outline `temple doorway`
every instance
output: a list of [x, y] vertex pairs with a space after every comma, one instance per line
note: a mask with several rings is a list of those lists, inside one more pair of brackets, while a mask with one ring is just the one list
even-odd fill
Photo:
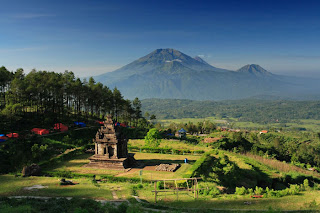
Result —
[[114, 156], [114, 148], [113, 148], [110, 146], [108, 146], [109, 159], [110, 158]]

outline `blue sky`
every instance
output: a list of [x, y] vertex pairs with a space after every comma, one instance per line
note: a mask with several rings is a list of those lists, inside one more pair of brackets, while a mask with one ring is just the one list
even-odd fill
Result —
[[192, 56], [200, 55], [209, 63], [218, 67], [235, 70], [244, 65], [255, 63], [274, 73], [281, 74], [305, 76], [320, 76], [320, 1], [268, 0], [236, 1], [185, 1], [164, 0], [132, 1], [66, 0], [62, 1], [36, 0], [0, 0], [0, 64], [12, 70], [22, 67], [27, 72], [33, 68], [61, 72], [71, 69], [78, 77], [89, 76], [112, 71], [141, 57], [158, 48], [174, 48]]

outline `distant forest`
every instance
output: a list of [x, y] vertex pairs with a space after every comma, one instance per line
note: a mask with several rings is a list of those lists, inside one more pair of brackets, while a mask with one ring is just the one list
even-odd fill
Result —
[[125, 122], [131, 125], [135, 125], [143, 119], [141, 112], [141, 101], [137, 98], [132, 101], [124, 99], [121, 93], [117, 88], [111, 89], [100, 83], [96, 83], [92, 77], [87, 81], [76, 78], [73, 72], [67, 71], [60, 73], [33, 70], [26, 75], [22, 69], [18, 69], [14, 72], [10, 72], [4, 67], [0, 67], [0, 117], [1, 121], [0, 132], [17, 131], [24, 130], [26, 127], [31, 128], [32, 126], [43, 127], [49, 127], [58, 122], [64, 122], [71, 123], [74, 121], [88, 121], [88, 119], [101, 118], [109, 113], [114, 115], [115, 119], [121, 122]]
[[289, 122], [294, 119], [320, 119], [320, 101], [299, 101], [277, 100], [266, 100], [252, 99], [240, 100], [218, 101], [198, 101], [174, 99], [146, 99], [142, 101], [142, 110], [156, 115], [158, 119], [192, 118], [202, 118], [215, 116], [215, 117], [223, 119], [228, 118], [236, 118], [240, 121], [249, 121], [263, 124], [279, 122], [280, 123], [284, 123]]

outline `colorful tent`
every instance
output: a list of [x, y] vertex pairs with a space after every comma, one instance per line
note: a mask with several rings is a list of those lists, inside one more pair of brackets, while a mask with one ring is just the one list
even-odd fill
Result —
[[49, 130], [45, 129], [38, 128], [34, 128], [30, 131], [34, 133], [34, 134], [43, 135], [49, 134]]
[[54, 129], [62, 132], [67, 131], [68, 131], [68, 126], [65, 125], [61, 123], [57, 123], [55, 124], [54, 125]]
[[122, 127], [126, 127], [128, 126], [124, 123], [121, 123], [120, 126]]
[[96, 120], [96, 122], [102, 125], [105, 123], [102, 121]]
[[115, 126], [120, 126], [120, 124], [121, 123], [117, 122], [116, 121]]
[[5, 136], [0, 136], [0, 142], [4, 142], [9, 139]]
[[19, 134], [17, 133], [10, 133], [6, 135], [8, 138], [18, 138], [19, 136]]
[[186, 133], [187, 131], [186, 130], [182, 128], [183, 129], [181, 129], [177, 132], [182, 133]]
[[81, 127], [86, 127], [86, 124], [82, 122], [74, 122], [75, 125]]

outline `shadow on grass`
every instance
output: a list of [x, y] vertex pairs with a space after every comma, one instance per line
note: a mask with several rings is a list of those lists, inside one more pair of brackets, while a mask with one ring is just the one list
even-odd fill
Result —
[[181, 200], [167, 202], [163, 201], [159, 201], [158, 204], [162, 206], [165, 206], [177, 209], [181, 211], [200, 212], [198, 211], [205, 212], [248, 212], [253, 212], [256, 210], [260, 212], [264, 212], [263, 209], [267, 212], [282, 212], [274, 209], [280, 209], [281, 203], [284, 202], [279, 199], [275, 199], [271, 201], [266, 199], [262, 199], [256, 200], [248, 198], [249, 199], [229, 200], [218, 200], [204, 201], [206, 200], [180, 201]]
[[93, 155], [89, 154], [82, 154], [74, 157], [72, 159], [62, 160], [52, 164], [49, 164], [42, 168], [43, 171], [49, 171], [51, 170], [60, 168], [65, 167], [80, 167], [88, 163], [89, 162], [83, 163], [85, 162], [71, 162], [69, 161], [78, 160], [86, 160], [91, 156]]
[[[184, 164], [184, 160], [169, 160], [153, 159], [149, 159], [147, 160], [138, 160], [139, 166], [135, 167], [136, 168], [143, 168], [147, 166], [155, 166], [161, 164]], [[195, 160], [189, 160], [188, 163], [192, 165], [193, 163], [194, 165]]]

